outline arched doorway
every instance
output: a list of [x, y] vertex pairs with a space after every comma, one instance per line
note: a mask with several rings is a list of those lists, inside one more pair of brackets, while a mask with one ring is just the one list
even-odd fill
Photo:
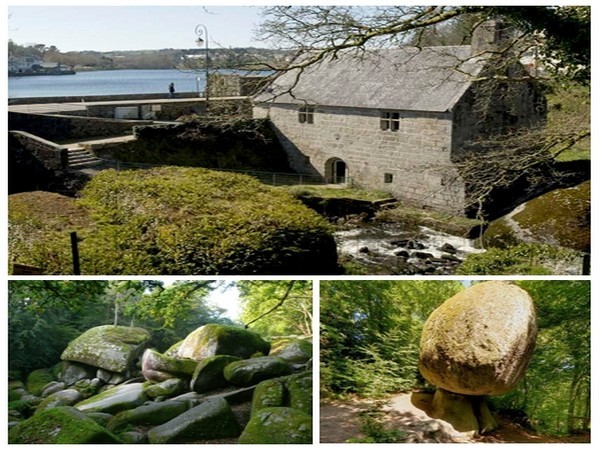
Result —
[[348, 172], [348, 167], [346, 163], [342, 160], [338, 158], [333, 158], [328, 160], [326, 164], [326, 177], [329, 182], [335, 184], [344, 184], [347, 182]]

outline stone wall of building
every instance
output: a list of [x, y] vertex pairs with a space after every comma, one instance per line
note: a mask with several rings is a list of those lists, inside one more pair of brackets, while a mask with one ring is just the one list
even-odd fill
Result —
[[452, 141], [452, 113], [400, 112], [400, 123], [398, 131], [380, 130], [381, 113], [377, 110], [324, 107], [315, 107], [313, 123], [299, 123], [298, 105], [276, 105], [269, 107], [256, 106], [255, 117], [269, 116], [289, 156], [293, 168], [304, 173], [318, 173], [330, 179], [335, 173], [335, 162], [341, 160], [346, 166], [346, 176], [352, 183], [366, 188], [387, 191], [399, 198], [419, 206], [461, 214], [464, 201], [464, 185], [450, 161]]

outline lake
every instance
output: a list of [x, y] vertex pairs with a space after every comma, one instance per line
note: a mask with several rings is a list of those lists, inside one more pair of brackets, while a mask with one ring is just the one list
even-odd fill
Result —
[[176, 92], [200, 92], [204, 90], [205, 84], [205, 72], [185, 72], [174, 69], [164, 70], [120, 70], [79, 72], [74, 75], [9, 77], [8, 98], [70, 96], [102, 95], [168, 93], [168, 86], [171, 82], [175, 84]]

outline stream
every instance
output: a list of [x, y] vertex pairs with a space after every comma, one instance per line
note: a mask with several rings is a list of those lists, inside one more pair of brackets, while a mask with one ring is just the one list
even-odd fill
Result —
[[338, 254], [346, 260], [350, 260], [366, 268], [373, 274], [415, 275], [419, 274], [446, 275], [452, 274], [457, 266], [467, 254], [484, 252], [486, 250], [476, 249], [474, 240], [450, 235], [424, 227], [419, 227], [418, 231], [413, 230], [408, 231], [400, 224], [379, 223], [364, 225], [359, 227], [335, 232], [335, 236], [338, 247]]

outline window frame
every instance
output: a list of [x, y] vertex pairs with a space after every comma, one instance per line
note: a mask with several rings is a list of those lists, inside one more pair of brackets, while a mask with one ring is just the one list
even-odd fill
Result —
[[400, 124], [401, 118], [399, 112], [387, 111], [380, 111], [380, 130], [385, 131], [398, 132], [400, 129]]
[[315, 109], [314, 105], [301, 105], [298, 110], [298, 119], [299, 123], [304, 124], [314, 124], [314, 119]]

